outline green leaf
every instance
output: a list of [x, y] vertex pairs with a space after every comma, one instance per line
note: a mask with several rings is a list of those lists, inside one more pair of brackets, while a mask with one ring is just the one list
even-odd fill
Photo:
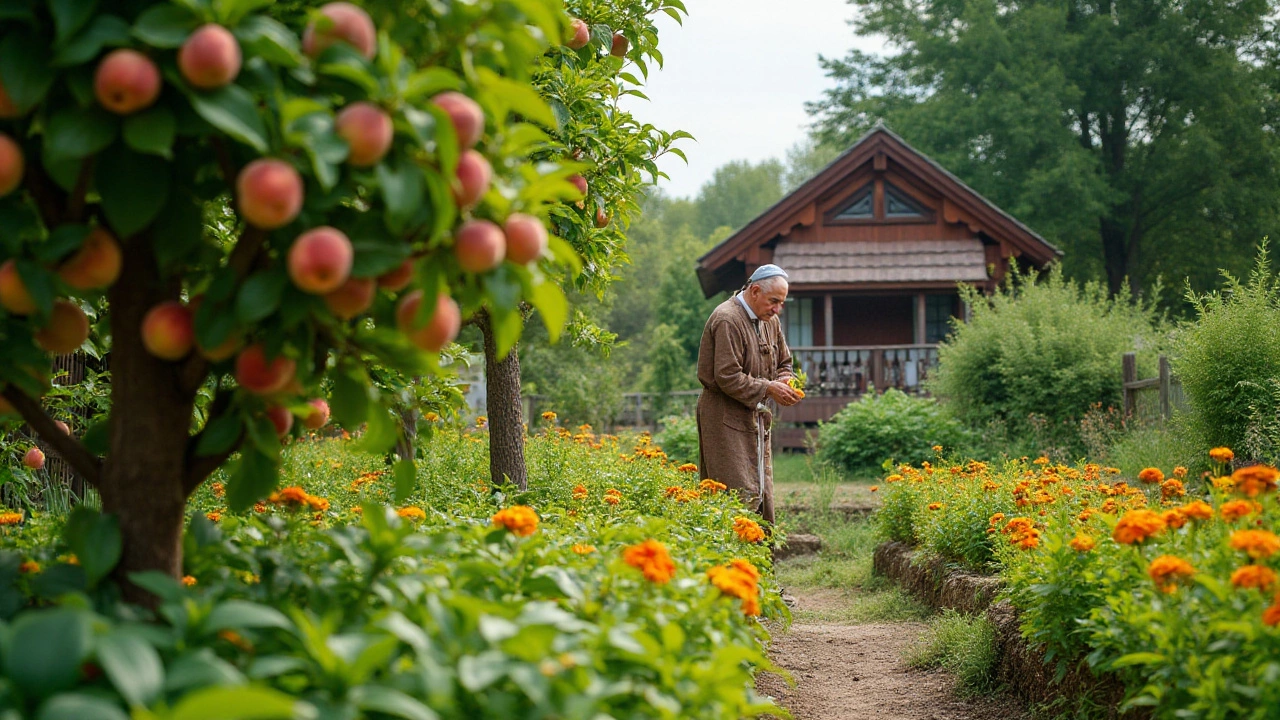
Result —
[[122, 553], [122, 541], [117, 518], [113, 515], [99, 514], [92, 522], [81, 546], [72, 548], [80, 561], [80, 565], [84, 570], [90, 586], [96, 585], [98, 581], [107, 576], [119, 561]]
[[159, 655], [154, 648], [141, 637], [130, 631], [118, 629], [98, 640], [97, 655], [105, 673], [120, 694], [132, 707], [146, 707], [158, 696], [162, 689], [164, 680], [163, 666]]
[[95, 164], [95, 180], [102, 202], [102, 206], [108, 220], [119, 238], [129, 237], [145, 227], [157, 216], [166, 203], [171, 186], [169, 167], [165, 161], [155, 156], [138, 154], [119, 145], [114, 145], [102, 154]]
[[41, 314], [47, 315], [51, 310], [55, 294], [55, 289], [49, 272], [38, 264], [26, 259], [17, 259], [15, 264], [19, 275]]
[[[201, 206], [188, 195], [180, 192], [172, 195], [152, 224], [152, 245], [158, 262], [163, 270], [170, 270], [177, 267], [201, 246], [205, 228]], [[205, 347], [216, 347], [216, 343]], [[218, 338], [219, 343], [226, 337]], [[228, 322], [233, 319], [228, 315]]]
[[130, 147], [139, 152], [157, 155], [168, 159], [172, 157], [171, 151], [175, 137], [176, 123], [173, 113], [165, 106], [155, 106], [143, 112], [130, 116], [124, 121], [123, 134], [125, 141]]
[[207, 457], [217, 455], [230, 451], [243, 434], [243, 424], [242, 417], [235, 413], [227, 413], [211, 421], [201, 433], [196, 449], [196, 456]]
[[168, 716], [168, 720], [310, 720], [317, 717], [316, 709], [309, 704], [272, 689], [253, 687], [223, 687], [207, 688], [188, 695], [179, 702]]
[[40, 707], [35, 720], [129, 720], [128, 716], [114, 703], [102, 697], [92, 695], [75, 693], [65, 693], [50, 698]]
[[553, 282], [543, 282], [533, 287], [529, 300], [530, 304], [539, 312], [552, 342], [556, 342], [567, 321], [569, 312], [569, 305], [562, 289]]
[[55, 78], [55, 73], [51, 63], [50, 45], [46, 38], [25, 29], [16, 29], [4, 37], [0, 44], [0, 79], [13, 103], [23, 112], [29, 110], [43, 99], [49, 90]]
[[404, 260], [410, 256], [412, 249], [408, 243], [400, 242], [386, 242], [353, 240], [353, 247], [355, 255], [351, 273], [353, 277], [373, 277], [397, 268]]
[[411, 720], [437, 720], [439, 716], [424, 704], [408, 695], [388, 687], [373, 685], [363, 685], [351, 689], [350, 698], [359, 709]]
[[297, 67], [303, 63], [297, 36], [284, 25], [273, 19], [262, 15], [249, 18], [235, 28], [234, 33], [247, 55], [261, 57], [271, 64], [288, 68]]
[[425, 184], [422, 172], [412, 160], [404, 159], [393, 166], [388, 162], [380, 163], [377, 168], [378, 180], [386, 206], [386, 220], [388, 229], [395, 233], [403, 232], [422, 204], [425, 192]]
[[412, 459], [401, 459], [393, 465], [393, 475], [395, 483], [395, 497], [397, 503], [403, 503], [409, 498], [415, 488], [416, 480], [416, 466]]
[[183, 588], [175, 578], [159, 571], [145, 571], [141, 572], [129, 573], [128, 577], [129, 581], [166, 602], [176, 602], [181, 600], [183, 596]]
[[47, 242], [34, 246], [34, 257], [43, 262], [54, 262], [64, 257], [81, 246], [90, 229], [87, 225], [72, 224], [58, 226], [50, 234]]
[[405, 100], [411, 101], [426, 97], [430, 97], [447, 90], [459, 90], [462, 86], [461, 79], [450, 69], [442, 67], [428, 67], [414, 72], [410, 76], [404, 91]]
[[371, 64], [360, 53], [350, 46], [344, 43], [334, 45], [325, 50], [319, 58], [317, 70], [319, 74], [342, 79], [354, 84], [368, 95], [376, 94], [379, 87], [378, 79], [373, 74]]
[[398, 424], [393, 420], [389, 409], [381, 405], [373, 405], [369, 413], [365, 432], [356, 444], [357, 451], [380, 455], [388, 452], [394, 448], [399, 436]]
[[55, 45], [61, 45], [75, 34], [92, 17], [97, 6], [97, 0], [49, 0], [49, 8], [54, 20], [55, 30]]
[[90, 615], [83, 611], [66, 608], [30, 611], [21, 615], [11, 626], [4, 659], [4, 668], [7, 679], [21, 689], [26, 697], [40, 698], [74, 687], [78, 681], [81, 664], [89, 654], [92, 637]]
[[249, 508], [256, 502], [264, 498], [275, 488], [278, 478], [279, 467], [270, 456], [263, 454], [251, 446], [245, 448], [229, 479], [226, 490], [227, 506], [234, 512], [241, 512]]
[[247, 628], [275, 628], [289, 631], [293, 630], [293, 625], [285, 615], [274, 608], [243, 600], [227, 600], [214, 607], [206, 619], [204, 625], [205, 632], [211, 634], [226, 629], [237, 630]]
[[229, 85], [207, 93], [191, 93], [189, 97], [193, 108], [206, 121], [232, 138], [249, 146], [260, 153], [268, 152], [267, 131], [264, 123], [258, 112], [256, 103], [250, 92], [238, 85]]
[[216, 21], [221, 24], [230, 27], [237, 25], [245, 16], [254, 11], [271, 5], [275, 0], [213, 0], [213, 8]]
[[472, 692], [479, 692], [491, 685], [504, 675], [507, 669], [506, 655], [500, 651], [492, 650], [476, 655], [465, 655], [460, 658], [457, 666], [459, 683], [466, 689]]
[[1127, 654], [1118, 658], [1110, 664], [1110, 668], [1121, 668], [1136, 665], [1145, 665], [1160, 664], [1168, 662], [1168, 658], [1161, 654], [1150, 652], [1140, 652]]
[[52, 61], [52, 65], [59, 67], [73, 66], [86, 63], [98, 56], [104, 47], [115, 47], [127, 45], [132, 38], [129, 24], [117, 16], [104, 14], [95, 17], [89, 25], [73, 39], [58, 50]]
[[110, 145], [118, 130], [120, 122], [118, 117], [98, 107], [94, 106], [86, 109], [64, 108], [54, 113], [49, 122], [46, 137], [47, 149], [50, 154], [63, 158], [79, 159], [98, 152]]
[[280, 271], [266, 271], [252, 276], [242, 285], [237, 297], [236, 316], [243, 323], [253, 323], [268, 317], [279, 307], [288, 279], [287, 275]]
[[85, 432], [82, 438], [82, 442], [89, 451], [97, 455], [104, 455], [109, 448], [110, 436], [110, 425], [108, 419], [105, 418], [92, 423]]
[[209, 686], [237, 686], [247, 684], [247, 679], [235, 666], [216, 656], [210, 648], [204, 647], [193, 653], [180, 657], [168, 667], [165, 680], [165, 691], [171, 693]]
[[335, 374], [333, 381], [333, 391], [330, 399], [332, 415], [335, 421], [343, 427], [354, 430], [367, 420], [369, 413], [368, 379], [362, 371], [351, 369]]
[[189, 10], [176, 5], [166, 3], [153, 6], [139, 15], [133, 27], [133, 35], [144, 42], [158, 48], [179, 48], [199, 23], [199, 18]]

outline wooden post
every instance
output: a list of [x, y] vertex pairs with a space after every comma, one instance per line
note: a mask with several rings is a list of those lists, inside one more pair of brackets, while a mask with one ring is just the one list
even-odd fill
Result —
[[1136, 410], [1134, 391], [1129, 384], [1137, 381], [1136, 352], [1124, 353], [1122, 360], [1123, 406], [1125, 419], [1132, 418]]
[[644, 425], [643, 410], [643, 393], [636, 393], [635, 398], [635, 426], [640, 427]]
[[829, 293], [824, 296], [824, 318], [825, 346], [830, 347], [834, 346], [833, 329], [833, 306], [832, 295]]
[[922, 293], [918, 293], [915, 297], [915, 314], [914, 343], [918, 345], [926, 343], [926, 315], [927, 309], [926, 296]]
[[1159, 399], [1161, 417], [1164, 421], [1168, 421], [1171, 417], [1171, 378], [1170, 365], [1168, 359], [1165, 355], [1161, 354], [1158, 359]]

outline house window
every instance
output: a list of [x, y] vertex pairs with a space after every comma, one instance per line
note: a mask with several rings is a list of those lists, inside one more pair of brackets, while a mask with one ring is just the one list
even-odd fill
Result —
[[874, 215], [873, 188], [870, 182], [854, 196], [854, 200], [836, 215], [836, 219], [846, 220], [857, 219], [872, 219]]
[[788, 298], [786, 310], [783, 314], [786, 327], [786, 341], [790, 347], [813, 347], [813, 298], [808, 297]]
[[889, 218], [903, 218], [924, 217], [924, 210], [904, 192], [887, 183], [885, 183], [885, 216]]
[[939, 343], [944, 339], [950, 330], [950, 322], [954, 305], [954, 295], [927, 295], [925, 299], [925, 342], [931, 344]]

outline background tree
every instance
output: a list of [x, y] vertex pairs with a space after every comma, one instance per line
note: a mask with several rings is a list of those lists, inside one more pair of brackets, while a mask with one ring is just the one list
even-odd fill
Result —
[[1274, 224], [1279, 196], [1274, 128], [1277, 119], [1274, 4], [1262, 0], [1240, 3], [1117, 0], [1109, 3], [1062, 1], [960, 3], [941, 1], [858, 0], [857, 34], [883, 37], [900, 52], [883, 57], [852, 50], [844, 59], [821, 59], [836, 86], [811, 108], [819, 141], [845, 147], [880, 119], [988, 197], [1063, 247], [1068, 272], [1077, 277], [1105, 277], [1112, 294], [1126, 281], [1137, 291], [1163, 272], [1207, 287], [1219, 265], [1242, 269], [1257, 238]]

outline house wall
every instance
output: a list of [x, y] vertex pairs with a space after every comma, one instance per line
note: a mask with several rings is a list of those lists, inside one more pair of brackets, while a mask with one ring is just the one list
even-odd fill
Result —
[[870, 345], [909, 344], [913, 342], [913, 310], [914, 296], [844, 296], [832, 298], [834, 345]]

